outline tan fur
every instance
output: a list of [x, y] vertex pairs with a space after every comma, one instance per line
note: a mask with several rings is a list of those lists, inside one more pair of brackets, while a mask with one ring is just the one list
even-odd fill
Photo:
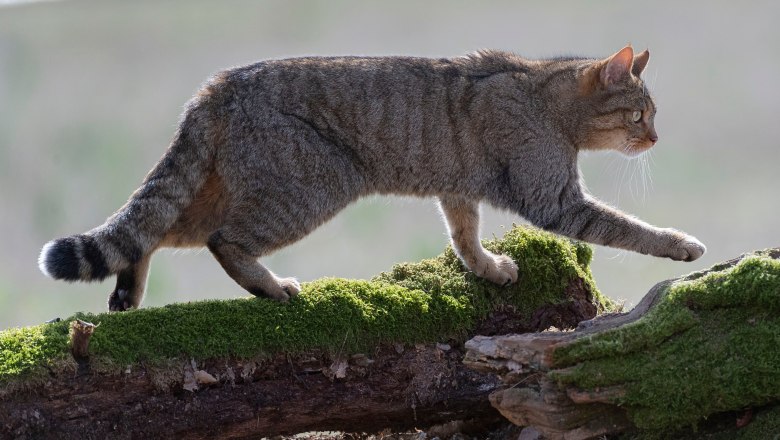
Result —
[[190, 205], [184, 209], [179, 218], [160, 242], [160, 247], [201, 247], [206, 243], [210, 231], [217, 229], [224, 221], [229, 195], [220, 176], [212, 171]]
[[516, 282], [518, 277], [518, 267], [509, 257], [502, 255], [496, 255], [484, 249], [479, 240], [479, 206], [477, 202], [455, 196], [448, 196], [439, 198], [439, 205], [445, 219], [454, 249], [465, 265], [478, 276], [485, 278], [499, 285], [504, 285]]

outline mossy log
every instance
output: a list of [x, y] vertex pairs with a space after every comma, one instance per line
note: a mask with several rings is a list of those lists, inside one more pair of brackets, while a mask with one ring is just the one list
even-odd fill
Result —
[[[499, 373], [505, 384], [504, 389], [494, 391], [490, 396], [491, 404], [516, 425], [532, 427], [549, 439], [587, 439], [618, 432], [631, 431], [627, 438], [697, 438], [696, 429], [703, 433], [707, 424], [720, 423], [716, 431], [731, 430], [727, 436], [705, 438], [744, 438], [767, 439], [780, 435], [780, 418], [776, 409], [780, 402], [780, 248], [752, 253], [687, 276], [657, 284], [631, 312], [606, 314], [580, 324], [575, 331], [476, 337], [466, 343], [467, 352], [464, 363], [477, 371]], [[751, 408], [761, 408], [777, 420], [750, 427]], [[731, 424], [717, 422], [718, 414], [728, 414]]]
[[485, 243], [489, 249], [512, 256], [520, 268], [521, 280], [513, 286], [497, 287], [466, 272], [450, 248], [435, 259], [399, 265], [369, 281], [326, 279], [304, 284], [301, 294], [286, 304], [253, 298], [189, 303], [117, 313], [80, 314], [57, 323], [0, 331], [0, 438], [251, 438], [316, 430], [366, 432], [423, 427], [454, 420], [480, 418], [488, 424], [501, 418], [487, 401], [487, 394], [501, 385], [494, 375], [471, 371], [462, 364], [463, 342], [477, 334], [537, 331], [553, 325], [563, 329], [615, 307], [595, 287], [588, 267], [591, 248], [533, 229], [517, 227], [500, 239]]

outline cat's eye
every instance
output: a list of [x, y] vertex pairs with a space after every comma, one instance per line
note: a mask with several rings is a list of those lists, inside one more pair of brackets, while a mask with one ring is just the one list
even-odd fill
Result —
[[634, 111], [632, 115], [632, 121], [635, 123], [637, 123], [641, 121], [642, 117], [642, 111]]

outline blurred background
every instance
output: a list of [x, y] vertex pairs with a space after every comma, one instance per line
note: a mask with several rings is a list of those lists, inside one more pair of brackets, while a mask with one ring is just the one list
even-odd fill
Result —
[[[597, 246], [592, 270], [603, 293], [634, 305], [655, 282], [702, 268], [752, 249], [780, 246], [779, 216], [780, 158], [778, 119], [780, 112], [780, 3], [644, 1], [552, 2], [396, 1], [392, 2], [330, 1], [74, 1], [31, 3], [2, 0], [0, 10], [0, 232], [0, 328], [34, 324], [80, 311], [102, 311], [115, 280], [94, 284], [69, 284], [48, 279], [38, 271], [36, 260], [45, 241], [91, 229], [120, 207], [167, 148], [183, 105], [205, 79], [217, 70], [262, 59], [308, 55], [380, 55], [457, 56], [482, 48], [504, 49], [532, 58], [571, 54], [605, 57], [631, 42], [638, 51], [649, 47], [652, 56], [644, 75], [660, 106], [656, 120], [660, 140], [649, 158], [630, 161], [614, 154], [592, 154], [581, 158], [581, 168], [592, 194], [651, 223], [683, 229], [706, 243], [709, 252], [695, 263], [680, 263]], [[310, 280], [325, 276], [368, 278], [400, 262], [438, 255], [448, 241], [433, 200], [375, 197], [358, 202], [304, 240], [262, 260], [278, 274]], [[154, 257], [145, 307], [204, 298], [227, 298], [248, 295], [227, 276], [208, 252], [162, 252]], [[483, 238], [499, 235], [519, 217], [484, 208]]]

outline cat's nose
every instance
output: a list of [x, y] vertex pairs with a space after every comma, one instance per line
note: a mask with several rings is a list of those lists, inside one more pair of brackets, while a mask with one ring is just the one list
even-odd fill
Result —
[[656, 143], [658, 141], [658, 137], [657, 134], [654, 133], [649, 136], [649, 140], [653, 143]]
[[654, 144], [658, 141], [658, 137], [657, 133], [654, 128], [654, 127], [650, 126], [647, 134], [648, 138], [648, 140]]

